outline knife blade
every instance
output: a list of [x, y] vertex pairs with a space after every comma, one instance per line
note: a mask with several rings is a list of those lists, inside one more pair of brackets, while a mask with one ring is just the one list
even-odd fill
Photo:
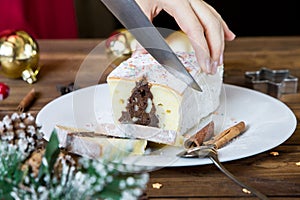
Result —
[[153, 25], [135, 1], [136, 0], [101, 0], [104, 4], [114, 15], [128, 30], [145, 49], [153, 56], [155, 60], [159, 63], [169, 72], [184, 82], [191, 87], [198, 91], [202, 92], [202, 90], [198, 84], [181, 62], [176, 55], [165, 41], [164, 39], [157, 29]]

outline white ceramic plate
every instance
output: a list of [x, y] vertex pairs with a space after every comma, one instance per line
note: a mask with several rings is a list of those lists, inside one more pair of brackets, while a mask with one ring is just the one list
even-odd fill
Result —
[[[221, 96], [221, 103], [219, 108], [212, 116], [216, 126], [215, 129], [220, 131], [225, 129], [237, 122], [242, 121], [246, 123], [248, 128], [246, 132], [219, 150], [219, 158], [222, 162], [239, 159], [258, 154], [271, 149], [279, 145], [288, 139], [293, 133], [296, 127], [296, 118], [292, 111], [282, 102], [272, 97], [256, 91], [231, 85], [224, 84]], [[57, 98], [45, 106], [37, 115], [37, 123], [42, 125], [42, 130], [46, 135], [46, 140], [49, 136], [56, 124], [93, 130], [97, 123], [106, 122], [106, 120], [112, 119], [110, 98], [107, 84], [102, 84], [81, 89]], [[147, 155], [139, 156], [132, 156], [125, 159], [124, 163], [133, 163], [138, 165], [159, 167], [164, 166], [171, 167], [200, 165], [212, 163], [209, 159], [205, 158], [199, 159], [179, 158], [175, 155], [183, 149], [168, 146]]]

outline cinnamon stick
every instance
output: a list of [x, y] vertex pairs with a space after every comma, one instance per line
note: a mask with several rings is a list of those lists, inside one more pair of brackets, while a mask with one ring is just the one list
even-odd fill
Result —
[[225, 130], [218, 135], [213, 139], [212, 144], [214, 144], [215, 147], [219, 149], [220, 148], [224, 146], [230, 141], [234, 138], [238, 136], [239, 134], [243, 133], [246, 127], [245, 123], [242, 121], [237, 124]]
[[36, 97], [36, 93], [34, 88], [33, 87], [21, 101], [18, 106], [17, 109], [20, 112], [24, 112], [24, 110], [28, 108], [29, 104], [30, 106], [31, 104], [34, 100]]
[[192, 136], [184, 142], [184, 147], [188, 149], [189, 148], [194, 147], [201, 146], [203, 142], [211, 138], [214, 132], [214, 123], [215, 122], [211, 121], [203, 128], [196, 133], [196, 134]]

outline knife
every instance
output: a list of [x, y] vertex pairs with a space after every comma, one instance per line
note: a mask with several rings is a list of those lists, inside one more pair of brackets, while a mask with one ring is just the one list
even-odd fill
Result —
[[114, 15], [128, 30], [136, 39], [154, 58], [158, 62], [169, 72], [184, 82], [191, 87], [198, 91], [202, 92], [201, 88], [184, 66], [166, 42], [162, 36], [159, 32], [153, 25], [135, 1], [136, 0], [101, 0], [104, 4]]

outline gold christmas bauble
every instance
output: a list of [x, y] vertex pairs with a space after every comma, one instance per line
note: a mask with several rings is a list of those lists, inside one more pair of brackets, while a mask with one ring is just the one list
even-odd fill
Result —
[[172, 33], [166, 38], [166, 41], [174, 52], [180, 51], [181, 52], [190, 52], [194, 51], [190, 41], [187, 35], [182, 31], [176, 31]]
[[107, 38], [106, 44], [106, 48], [107, 52], [112, 54], [115, 56], [120, 57], [124, 56], [131, 55], [133, 51], [135, 51], [137, 43], [137, 42], [130, 32], [126, 29], [119, 29], [115, 31], [114, 31], [108, 39]]
[[18, 78], [22, 77], [24, 81], [30, 83], [34, 83], [37, 79], [36, 77], [38, 72], [39, 52], [39, 48], [38, 44], [34, 38], [24, 31], [20, 30], [15, 31], [13, 30], [6, 30], [0, 33], [0, 74], [1, 74], [9, 78]]

